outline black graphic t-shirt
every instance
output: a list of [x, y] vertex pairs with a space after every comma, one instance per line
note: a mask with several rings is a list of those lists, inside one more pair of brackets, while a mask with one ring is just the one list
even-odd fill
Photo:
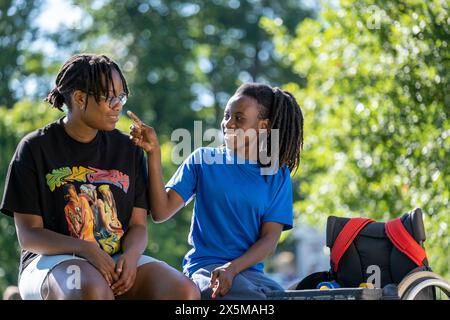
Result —
[[[99, 131], [94, 139], [88, 143], [81, 143], [70, 137], [63, 128], [62, 118], [55, 122], [33, 132], [24, 137], [18, 145], [8, 171], [2, 203], [0, 207], [2, 213], [11, 216], [15, 212], [42, 216], [44, 228], [66, 235], [96, 243], [106, 252], [112, 255], [121, 250], [121, 240], [127, 229], [133, 207], [149, 209], [147, 190], [147, 169], [143, 150], [132, 144], [128, 136], [117, 130], [109, 131]], [[20, 272], [36, 257], [35, 253], [22, 250]]]

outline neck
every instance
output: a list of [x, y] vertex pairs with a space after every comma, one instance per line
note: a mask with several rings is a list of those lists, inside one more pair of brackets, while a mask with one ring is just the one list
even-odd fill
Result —
[[79, 142], [86, 143], [90, 142], [97, 136], [98, 130], [90, 127], [78, 119], [75, 119], [70, 112], [63, 120], [63, 125], [65, 130], [70, 137]]
[[249, 151], [246, 147], [245, 150], [238, 149], [237, 152], [238, 156], [243, 159], [252, 161], [257, 162], [258, 160], [258, 155], [253, 152]]
[[260, 159], [259, 158], [258, 153], [253, 150], [249, 150], [248, 146], [243, 148], [238, 148], [235, 150], [232, 151], [239, 157], [239, 158], [256, 162]]
[[252, 162], [257, 162], [259, 159], [259, 150], [258, 141], [256, 140], [251, 140], [243, 149], [243, 150], [238, 149], [238, 152], [239, 156], [247, 160], [254, 161]]

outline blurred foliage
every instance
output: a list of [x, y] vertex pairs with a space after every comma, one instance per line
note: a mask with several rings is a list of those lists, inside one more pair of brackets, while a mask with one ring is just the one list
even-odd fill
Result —
[[0, 105], [11, 107], [18, 101], [24, 98], [41, 100], [46, 96], [52, 81], [60, 66], [60, 61], [56, 60], [54, 55], [49, 55], [42, 49], [51, 45], [51, 36], [45, 31], [40, 29], [36, 22], [42, 11], [44, 0], [0, 0], [0, 50], [1, 54], [0, 65]]
[[10, 0], [0, 0], [0, 51], [2, 54], [0, 61], [0, 80], [3, 84], [0, 87], [0, 105], [12, 106], [16, 99], [13, 91], [11, 85], [13, 81], [18, 81], [18, 77], [24, 73], [23, 65], [25, 60], [22, 54], [25, 50], [24, 39], [30, 41], [33, 37], [34, 30], [29, 27], [29, 22], [32, 17], [33, 9], [39, 6], [39, 1], [21, 1], [18, 5], [18, 1]]
[[292, 32], [301, 20], [314, 15], [314, 10], [302, 7], [300, 1], [272, 0], [216, 0], [212, 1], [196, 0], [185, 2], [171, 0], [151, 1], [103, 1], [94, 7], [88, 0], [74, 0], [86, 13], [85, 26], [54, 35], [54, 40], [75, 51], [105, 52], [117, 60], [122, 67], [132, 92], [128, 103], [141, 115], [143, 120], [153, 125], [159, 134], [167, 135], [178, 127], [192, 130], [194, 120], [199, 118], [196, 111], [200, 111], [206, 126], [215, 127], [219, 125], [227, 99], [243, 81], [255, 80], [276, 83], [281, 83], [298, 76], [282, 63], [274, 53], [273, 46], [269, 36], [257, 23], [262, 16], [282, 19], [289, 25]]
[[425, 244], [431, 265], [437, 273], [450, 278], [450, 239], [449, 232], [450, 218], [449, 209], [450, 189], [450, 90], [449, 86], [450, 62], [449, 42], [450, 38], [448, 2], [444, 0], [422, 1], [409, 0], [396, 2], [345, 0], [336, 8], [325, 7], [319, 20], [308, 19], [299, 25], [295, 36], [290, 36], [286, 29], [276, 21], [264, 19], [260, 22], [273, 36], [278, 52], [294, 71], [307, 78], [307, 87], [301, 88], [295, 83], [286, 84], [286, 88], [294, 92], [305, 113], [305, 145], [301, 168], [297, 175], [301, 182], [300, 189], [302, 200], [295, 203], [299, 223], [324, 225], [328, 215], [363, 216], [384, 220], [399, 216], [415, 207], [421, 207], [426, 215], [424, 221], [428, 238]]
[[[8, 167], [17, 145], [21, 138], [30, 132], [47, 124], [57, 119], [62, 114], [55, 109], [49, 107], [43, 103], [38, 103], [26, 100], [24, 100], [15, 104], [13, 108], [7, 108], [0, 105], [0, 186], [1, 194], [3, 194], [4, 186]], [[0, 252], [0, 292], [3, 292], [6, 286], [12, 284], [17, 284], [19, 257], [20, 252], [15, 231], [14, 220], [0, 213], [0, 245], [2, 249]]]
[[[56, 33], [38, 35], [40, 39], [51, 40], [58, 51], [53, 56], [27, 46], [36, 36], [36, 30], [24, 21], [37, 15], [40, 1], [0, 1], [0, 47], [2, 51], [0, 97], [0, 126], [0, 189], [2, 193], [8, 165], [18, 141], [27, 133], [42, 126], [63, 115], [43, 104], [25, 100], [15, 103], [15, 97], [28, 96], [25, 80], [34, 80], [37, 87], [31, 99], [43, 98], [53, 84], [48, 78], [55, 78], [59, 65], [71, 54], [84, 51], [109, 54], [122, 67], [132, 93], [126, 106], [157, 130], [163, 153], [163, 174], [166, 182], [178, 167], [172, 161], [170, 135], [175, 128], [193, 129], [193, 120], [202, 120], [203, 130], [217, 126], [227, 99], [243, 81], [261, 81], [284, 86], [294, 92], [305, 113], [305, 148], [300, 169], [293, 178], [294, 202], [298, 224], [308, 223], [323, 227], [328, 215], [365, 216], [386, 220], [419, 205], [424, 210], [428, 239], [425, 243], [432, 267], [440, 274], [449, 277], [449, 216], [446, 211], [449, 206], [450, 99], [449, 94], [449, 13], [447, 1], [402, 1], [398, 2], [342, 0], [336, 8], [325, 7], [317, 21], [309, 18], [315, 17], [315, 8], [302, 6], [301, 0], [223, 0], [179, 2], [174, 0], [142, 1], [99, 1], [73, 0], [85, 13], [79, 26], [60, 27]], [[192, 203], [168, 221], [159, 225], [149, 221], [149, 241], [147, 253], [180, 269], [183, 256], [188, 249], [187, 241], [192, 209]], [[17, 280], [18, 248], [12, 219], [0, 215], [0, 291]], [[126, 132], [131, 120], [122, 117], [117, 127]], [[283, 234], [283, 240], [292, 245], [288, 232]]]
[[[150, 255], [166, 262], [173, 267], [181, 271], [183, 258], [190, 248], [187, 242], [193, 207], [193, 201], [190, 204], [182, 209], [174, 216], [166, 222], [155, 224], [149, 217], [149, 239], [147, 253]], [[170, 142], [166, 142], [161, 145], [162, 153], [163, 176], [166, 183], [175, 172], [178, 166], [173, 163], [172, 158], [172, 150], [173, 144]]]

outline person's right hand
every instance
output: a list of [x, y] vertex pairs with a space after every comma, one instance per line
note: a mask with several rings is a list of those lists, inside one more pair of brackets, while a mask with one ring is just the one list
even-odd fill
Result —
[[141, 148], [150, 155], [156, 152], [160, 152], [160, 147], [156, 133], [156, 131], [151, 127], [145, 124], [131, 111], [127, 111], [128, 116], [134, 121], [134, 124], [130, 126], [130, 132], [131, 138], [133, 143]]
[[82, 256], [85, 258], [100, 272], [107, 282], [109, 286], [116, 282], [119, 278], [115, 270], [116, 264], [112, 257], [98, 246], [98, 245], [91, 242], [86, 241], [85, 248], [82, 253]]
[[236, 275], [236, 273], [233, 268], [230, 262], [225, 264], [214, 269], [211, 274], [210, 287], [213, 291], [211, 297], [214, 299], [219, 296], [225, 296], [230, 290], [232, 286], [233, 281]]

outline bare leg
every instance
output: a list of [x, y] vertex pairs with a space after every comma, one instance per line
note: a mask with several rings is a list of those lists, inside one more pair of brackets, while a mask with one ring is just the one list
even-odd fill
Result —
[[[81, 260], [68, 260], [55, 267], [47, 277], [42, 286], [41, 290], [42, 296], [44, 300], [114, 300], [114, 295], [107, 282], [94, 266], [89, 263], [89, 262]], [[68, 277], [73, 277], [74, 274], [68, 271], [70, 266], [77, 266], [79, 271], [80, 278], [79, 287]]]
[[133, 287], [123, 295], [116, 297], [118, 299], [143, 299], [166, 300], [196, 300], [200, 299], [200, 292], [197, 286], [187, 277], [164, 262], [152, 262], [140, 266], [137, 270], [136, 279]]

